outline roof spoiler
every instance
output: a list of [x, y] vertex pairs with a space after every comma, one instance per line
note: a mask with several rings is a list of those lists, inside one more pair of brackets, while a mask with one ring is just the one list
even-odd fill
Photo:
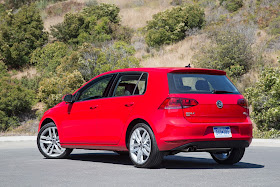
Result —
[[177, 69], [170, 72], [171, 73], [186, 73], [201, 74], [217, 75], [226, 75], [226, 72], [221, 70], [209, 69], [192, 68], [191, 68], [188, 68], [184, 69]]

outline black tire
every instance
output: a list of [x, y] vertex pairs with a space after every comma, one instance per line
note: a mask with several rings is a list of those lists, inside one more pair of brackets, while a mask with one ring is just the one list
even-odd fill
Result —
[[[49, 128], [54, 128], [56, 129], [56, 125], [52, 122], [50, 122], [42, 127], [39, 132], [37, 138], [37, 145], [39, 150], [43, 156], [49, 159], [59, 159], [68, 157], [69, 155], [73, 150], [74, 149], [65, 148], [67, 149], [62, 148], [61, 150], [62, 152], [56, 155], [57, 154], [50, 155], [52, 154], [47, 154], [45, 148], [46, 150], [46, 146], [41, 143], [40, 142], [42, 133], [44, 132], [45, 134], [45, 130]], [[56, 146], [60, 145], [60, 143], [56, 142], [57, 143], [52, 143], [52, 145], [56, 144]], [[57, 135], [56, 134], [58, 142], [59, 140], [58, 132], [56, 130]], [[53, 140], [48, 140], [51, 141]]]
[[245, 152], [245, 148], [234, 148], [230, 150], [224, 158], [221, 158], [221, 155], [224, 153], [210, 153], [212, 157], [217, 163], [222, 164], [228, 165], [232, 165], [239, 162], [242, 158]]
[[[163, 159], [164, 153], [159, 151], [155, 137], [153, 132], [149, 126], [147, 124], [143, 123], [137, 123], [133, 128], [130, 133], [128, 145], [129, 153], [130, 158], [134, 165], [139, 168], [154, 168], [158, 167], [161, 163]], [[143, 129], [141, 128], [145, 129], [148, 132], [150, 140], [150, 154], [146, 161], [145, 162], [140, 164], [134, 161], [133, 156], [132, 150], [130, 148], [130, 143], [132, 136], [133, 132], [137, 129], [140, 129], [138, 128]], [[140, 149], [144, 149], [144, 147], [143, 147]], [[143, 156], [143, 153], [142, 154]], [[135, 158], [135, 155], [134, 156]]]

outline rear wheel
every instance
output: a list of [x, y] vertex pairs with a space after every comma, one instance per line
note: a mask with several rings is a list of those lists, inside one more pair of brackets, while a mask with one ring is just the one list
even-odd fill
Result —
[[64, 158], [68, 156], [72, 151], [74, 149], [63, 148], [61, 147], [58, 133], [56, 125], [52, 122], [47, 124], [41, 128], [37, 137], [37, 144], [38, 148], [42, 155], [46, 157], [47, 158]]
[[150, 168], [159, 166], [162, 161], [164, 155], [163, 153], [159, 151], [153, 131], [151, 130], [149, 126], [144, 123], [138, 123], [132, 130], [130, 134], [129, 143], [129, 155], [132, 161], [136, 167], [145, 168]]
[[239, 162], [242, 158], [245, 152], [245, 148], [233, 148], [227, 152], [222, 152], [210, 153], [212, 157], [217, 163], [222, 164], [231, 165]]

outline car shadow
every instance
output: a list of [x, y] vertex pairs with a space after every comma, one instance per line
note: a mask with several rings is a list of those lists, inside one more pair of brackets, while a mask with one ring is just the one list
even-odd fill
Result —
[[[251, 163], [244, 162], [240, 162], [234, 165], [222, 165], [218, 164], [212, 159], [205, 158], [189, 157], [174, 155], [170, 156], [165, 156], [163, 161], [161, 165], [158, 169], [164, 168], [167, 169], [245, 169], [260, 168], [264, 168], [265, 166], [263, 165]], [[95, 162], [106, 163], [116, 164], [123, 165], [133, 165], [128, 155], [119, 155], [115, 153], [83, 153], [81, 154], [71, 154], [68, 159], [72, 160], [81, 161]]]

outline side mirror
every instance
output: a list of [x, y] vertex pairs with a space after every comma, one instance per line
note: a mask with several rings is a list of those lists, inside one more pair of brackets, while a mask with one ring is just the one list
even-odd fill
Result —
[[68, 94], [63, 97], [63, 101], [65, 101], [67, 103], [72, 103], [73, 102], [73, 98], [72, 94]]

